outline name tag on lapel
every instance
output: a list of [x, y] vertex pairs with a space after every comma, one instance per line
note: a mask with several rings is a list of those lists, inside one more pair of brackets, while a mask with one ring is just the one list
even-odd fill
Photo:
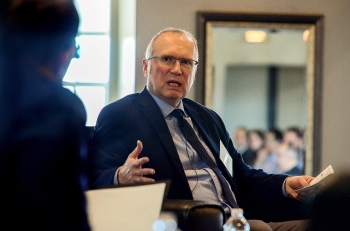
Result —
[[220, 158], [228, 170], [232, 177], [232, 159], [230, 155], [229, 155], [227, 150], [226, 148], [220, 140]]

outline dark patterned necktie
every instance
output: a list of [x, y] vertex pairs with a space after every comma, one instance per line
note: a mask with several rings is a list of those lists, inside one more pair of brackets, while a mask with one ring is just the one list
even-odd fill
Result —
[[193, 129], [190, 125], [182, 115], [182, 111], [180, 109], [176, 109], [170, 114], [173, 116], [177, 118], [179, 127], [186, 139], [196, 151], [198, 154], [205, 162], [215, 173], [216, 175], [219, 179], [222, 187], [229, 202], [232, 207], [238, 208], [238, 206], [234, 198], [227, 181], [226, 180], [216, 164], [209, 155], [199, 140]]

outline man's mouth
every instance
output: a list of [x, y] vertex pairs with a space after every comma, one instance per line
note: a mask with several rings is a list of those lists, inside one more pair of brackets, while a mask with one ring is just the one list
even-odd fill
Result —
[[170, 82], [168, 83], [170, 86], [177, 87], [178, 87], [182, 84], [175, 82]]

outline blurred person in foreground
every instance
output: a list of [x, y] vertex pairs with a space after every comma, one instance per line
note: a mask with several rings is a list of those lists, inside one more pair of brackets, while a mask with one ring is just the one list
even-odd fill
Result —
[[317, 193], [314, 199], [313, 207], [312, 224], [313, 230], [319, 231], [340, 230], [350, 230], [350, 224], [348, 221], [350, 214], [349, 210], [350, 204], [350, 172], [344, 169], [343, 170], [330, 178], [325, 182], [324, 181], [325, 186]]
[[3, 30], [1, 36], [2, 55], [1, 60], [1, 111], [0, 144], [2, 187], [0, 194], [0, 230], [20, 230], [24, 227], [28, 230], [90, 230], [87, 219], [84, 190], [87, 186], [86, 168], [87, 152], [86, 133], [85, 129], [86, 115], [85, 109], [81, 101], [68, 90], [62, 87], [62, 80], [72, 59], [77, 56], [77, 49], [75, 41], [79, 24], [79, 16], [72, 0], [8, 0], [2, 2], [1, 15]]
[[[300, 199], [295, 190], [309, 185], [313, 177], [307, 176], [290, 177], [286, 175], [270, 175], [260, 170], [254, 169], [244, 163], [241, 155], [237, 152], [221, 118], [213, 111], [200, 104], [185, 97], [191, 88], [194, 81], [198, 62], [198, 49], [195, 37], [185, 30], [173, 28], [167, 28], [154, 36], [148, 46], [143, 61], [143, 73], [147, 80], [146, 87], [139, 93], [129, 95], [105, 107], [99, 115], [95, 129], [93, 141], [95, 175], [90, 179], [93, 187], [151, 182], [172, 179], [167, 199], [176, 199], [199, 200], [221, 205], [228, 215], [231, 207], [242, 207], [247, 219], [263, 219], [273, 221], [300, 218], [305, 214], [292, 205], [302, 205], [296, 199]], [[251, 231], [260, 230], [308, 230], [308, 221], [266, 222], [259, 220], [249, 220]], [[232, 177], [220, 159], [220, 141], [233, 159], [233, 175]]]

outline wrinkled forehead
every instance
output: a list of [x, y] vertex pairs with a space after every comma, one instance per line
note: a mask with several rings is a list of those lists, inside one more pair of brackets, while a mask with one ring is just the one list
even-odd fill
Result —
[[155, 38], [153, 44], [157, 43], [157, 41], [167, 39], [171, 39], [169, 38], [176, 39], [181, 39], [181, 40], [190, 42], [194, 44], [195, 43], [193, 39], [188, 35], [180, 31], [164, 31]]
[[162, 52], [168, 50], [170, 51], [173, 50], [180, 53], [185, 52], [189, 53], [195, 57], [192, 58], [196, 58], [196, 48], [195, 41], [189, 36], [183, 33], [179, 32], [165, 32], [161, 34], [154, 40], [152, 48], [152, 56], [156, 52]]

